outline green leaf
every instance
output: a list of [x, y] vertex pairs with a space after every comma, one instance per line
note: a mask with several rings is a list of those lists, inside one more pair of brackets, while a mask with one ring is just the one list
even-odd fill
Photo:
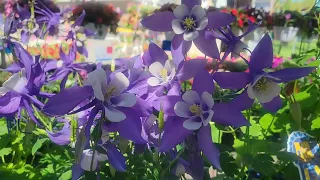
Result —
[[220, 158], [221, 166], [222, 169], [225, 174], [231, 177], [233, 177], [239, 172], [239, 168], [235, 161], [235, 160], [229, 153], [225, 152], [224, 152], [220, 154]]
[[308, 64], [307, 65], [307, 66], [312, 67], [316, 66], [317, 68], [320, 64], [320, 60], [317, 60], [312, 62]]
[[41, 139], [38, 139], [32, 148], [32, 151], [31, 152], [33, 156], [42, 146], [43, 144], [46, 140], [49, 140], [49, 138], [45, 138]]
[[10, 154], [12, 151], [12, 149], [10, 148], [4, 148], [0, 150], [0, 157], [3, 157]]
[[319, 93], [317, 88], [315, 87], [317, 86], [311, 86], [305, 91], [298, 93], [294, 95], [296, 101], [300, 104], [302, 111], [306, 109], [309, 109], [315, 105], [318, 101], [318, 97]]
[[[283, 173], [283, 178], [286, 179], [290, 179], [294, 180], [297, 179], [297, 177], [300, 177], [298, 169], [293, 163], [290, 163], [284, 168]], [[301, 178], [298, 178], [299, 179]]]
[[257, 137], [261, 135], [262, 135], [262, 129], [260, 125], [255, 122], [257, 121], [251, 120], [250, 119], [251, 126], [245, 127], [241, 127], [241, 131], [244, 133], [246, 133], [246, 128], [249, 128], [249, 136], [252, 136]]
[[320, 128], [320, 117], [317, 118], [312, 121], [311, 130], [318, 129]]
[[119, 137], [119, 148], [122, 153], [126, 152], [126, 151], [128, 147], [130, 142], [128, 142], [130, 141], [121, 137]]
[[0, 136], [7, 134], [8, 134], [8, 129], [4, 118], [3, 118], [1, 119], [0, 120]]
[[12, 145], [16, 144], [20, 144], [23, 139], [25, 135], [24, 133], [19, 133], [15, 140], [12, 142]]
[[37, 128], [37, 129], [33, 131], [34, 134], [39, 136], [40, 135], [45, 135], [46, 137], [47, 133], [45, 130]]
[[25, 132], [27, 132], [24, 138], [23, 146], [24, 150], [28, 153], [30, 153], [33, 143], [32, 141], [31, 143], [32, 138], [34, 134], [30, 133], [35, 129], [35, 123], [33, 121], [29, 121], [26, 125]]
[[82, 128], [82, 129], [79, 134], [77, 138], [77, 140], [75, 146], [75, 161], [78, 165], [79, 164], [81, 160], [81, 156], [83, 151], [85, 147], [86, 139], [85, 132], [85, 128]]
[[271, 114], [266, 114], [260, 118], [259, 123], [263, 129], [268, 129], [269, 126], [272, 121], [273, 117], [273, 115]]
[[255, 156], [252, 162], [252, 166], [256, 171], [261, 173], [265, 175], [269, 175], [273, 174], [276, 170], [273, 163], [273, 159], [270, 155], [266, 154], [260, 154]]
[[115, 178], [116, 170], [110, 163], [109, 165], [110, 172], [113, 178], [114, 176]]
[[73, 171], [69, 170], [68, 171], [63, 173], [59, 178], [59, 180], [68, 180], [72, 178], [72, 172]]
[[292, 116], [293, 120], [295, 120], [295, 121], [300, 129], [301, 125], [301, 122], [302, 114], [300, 106], [301, 105], [297, 102], [292, 102], [294, 103], [290, 103], [290, 112]]
[[210, 123], [211, 128], [211, 132], [212, 140], [214, 143], [219, 143], [220, 142], [219, 137], [220, 139], [219, 134], [219, 129], [212, 123]]
[[240, 139], [235, 139], [234, 144], [233, 146], [238, 154], [244, 154], [245, 153], [244, 146], [244, 141], [238, 140]]
[[298, 158], [296, 154], [288, 152], [282, 151], [275, 153], [276, 157], [277, 155], [278, 160], [280, 160], [286, 163], [293, 162], [297, 160], [298, 160]]
[[293, 61], [284, 61], [282, 65], [283, 65], [284, 68], [297, 68], [302, 67]]

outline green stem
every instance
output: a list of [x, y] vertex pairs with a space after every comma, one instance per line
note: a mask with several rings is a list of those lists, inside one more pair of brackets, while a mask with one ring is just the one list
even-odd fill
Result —
[[[96, 148], [97, 146], [97, 141], [102, 137], [97, 136], [97, 138], [96, 136], [94, 140], [93, 153], [91, 162], [90, 169], [93, 170], [92, 168], [95, 155]], [[98, 131], [97, 135], [99, 135], [101, 132], [101, 128], [105, 115], [105, 114], [106, 113], [102, 112], [101, 118], [98, 124]]]
[[264, 135], [264, 139], [266, 139], [266, 136], [268, 132], [269, 132], [272, 125], [275, 119], [276, 115], [275, 115], [272, 120], [267, 129], [263, 134]]
[[35, 156], [33, 156], [30, 164], [32, 167], [35, 157]]
[[[248, 153], [249, 149], [249, 143], [248, 143], [250, 139], [249, 135], [250, 131], [250, 127], [247, 126], [246, 129], [245, 141], [244, 145], [246, 154]], [[244, 162], [242, 165], [243, 166], [241, 172], [242, 175], [245, 176], [245, 169], [246, 167]], [[247, 120], [251, 121], [250, 120], [250, 110], [247, 110], [246, 112]]]
[[4, 165], [6, 163], [4, 157], [5, 156], [1, 156], [1, 158], [3, 162]]
[[36, 17], [35, 16], [35, 11], [34, 4], [34, 0], [31, 0], [30, 3], [31, 19], [32, 18]]
[[81, 87], [82, 85], [81, 79], [79, 73], [76, 73], [78, 82]]
[[42, 117], [39, 113], [38, 111], [34, 106], [33, 104], [32, 106], [36, 115], [40, 121], [46, 128], [47, 129], [51, 131], [52, 131], [52, 128], [44, 121]]

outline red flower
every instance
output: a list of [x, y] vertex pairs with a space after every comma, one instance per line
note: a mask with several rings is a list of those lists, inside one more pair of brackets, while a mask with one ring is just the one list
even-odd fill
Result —
[[241, 19], [242, 19], [246, 18], [243, 16], [246, 16], [242, 13], [241, 14], [240, 12], [238, 17]]
[[242, 27], [243, 29], [244, 23], [242, 19], [239, 19], [238, 21], [238, 25], [241, 29]]
[[97, 23], [100, 23], [100, 25], [103, 21], [104, 20], [100, 17], [97, 18]]
[[222, 9], [221, 12], [228, 13], [229, 12], [228, 9]]
[[237, 16], [238, 14], [238, 10], [236, 9], [232, 9], [231, 12], [233, 15]]
[[248, 19], [253, 23], [257, 22], [256, 21], [255, 17], [251, 16], [249, 16]]

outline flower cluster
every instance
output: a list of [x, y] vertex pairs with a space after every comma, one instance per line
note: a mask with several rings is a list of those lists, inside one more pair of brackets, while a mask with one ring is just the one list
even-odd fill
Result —
[[[175, 176], [186, 172], [196, 179], [203, 179], [203, 154], [215, 168], [220, 169], [219, 150], [212, 141], [211, 128], [212, 124], [236, 127], [249, 126], [249, 122], [241, 112], [250, 108], [256, 99], [267, 111], [276, 112], [282, 105], [279, 83], [283, 83], [306, 76], [313, 71], [316, 67], [294, 68], [271, 71], [273, 57], [272, 40], [266, 33], [252, 53], [249, 61], [244, 58], [249, 68], [246, 72], [218, 72], [216, 67], [226, 59], [227, 53], [237, 57], [247, 47], [240, 39], [256, 28], [256, 24], [250, 24], [247, 32], [238, 37], [231, 33], [230, 24], [236, 20], [232, 15], [221, 12], [206, 12], [200, 5], [202, 0], [185, 0], [172, 11], [164, 11], [155, 13], [143, 19], [141, 23], [150, 30], [164, 32], [172, 31], [175, 35], [172, 42], [172, 59], [160, 48], [151, 42], [147, 51], [136, 57], [116, 59], [116, 70], [112, 72], [100, 65], [74, 63], [76, 51], [86, 56], [85, 38], [92, 34], [80, 26], [86, 12], [84, 12], [75, 20], [66, 38], [73, 42], [69, 52], [60, 51], [60, 58], [57, 62], [31, 56], [24, 48], [24, 43], [29, 39], [17, 40], [10, 37], [11, 32], [21, 28], [25, 35], [32, 33], [51, 33], [65, 16], [62, 12], [54, 13], [44, 6], [41, 0], [37, 0], [28, 7], [17, 8], [27, 16], [20, 15], [18, 20], [11, 16], [6, 19], [5, 35], [2, 39], [12, 47], [16, 62], [6, 69], [14, 74], [0, 87], [0, 116], [22, 121], [32, 121], [46, 130], [50, 139], [59, 145], [74, 144], [75, 162], [73, 168], [73, 179], [77, 179], [83, 175], [84, 171], [99, 171], [101, 164], [107, 162], [118, 171], [126, 171], [126, 160], [119, 148], [119, 138], [130, 140], [137, 150], [141, 147], [156, 154], [168, 156], [176, 160]], [[210, 74], [207, 69], [207, 58], [185, 60], [187, 53], [193, 44], [207, 56], [216, 60]], [[235, 90], [232, 99], [216, 98], [217, 85], [222, 89]], [[60, 82], [60, 91], [56, 94], [41, 91], [43, 87], [53, 82]], [[51, 121], [56, 121], [64, 125], [60, 131], [54, 132], [42, 116], [51, 117]], [[227, 46], [227, 52], [221, 57], [216, 44], [215, 38], [221, 39]], [[65, 86], [68, 76], [72, 74], [77, 77], [70, 88]], [[43, 13], [43, 17], [33, 18], [33, 10]], [[76, 125], [71, 123], [72, 114], [77, 114]], [[188, 153], [185, 160], [178, 156], [184, 151]], [[186, 81], [193, 79], [192, 87], [186, 87]], [[71, 133], [77, 137], [71, 142]], [[45, 30], [41, 31], [43, 24], [47, 24]], [[177, 151], [178, 144], [181, 150]]]
[[261, 20], [262, 20], [262, 17], [258, 17], [256, 10], [251, 9], [245, 10], [240, 9], [240, 10], [233, 8], [224, 8], [226, 9], [222, 9], [221, 12], [229, 13], [236, 17], [237, 20], [234, 23], [235, 25], [241, 29], [242, 29], [247, 26], [248, 26], [249, 21], [253, 23], [255, 23], [258, 19]]
[[119, 14], [115, 11], [115, 8], [111, 5], [106, 5], [102, 3], [98, 2], [85, 2], [77, 6], [73, 11], [73, 12], [75, 16], [79, 16], [84, 11], [86, 12], [86, 16], [84, 18], [82, 26], [89, 23], [93, 23], [96, 27], [99, 26], [103, 25], [107, 26], [107, 27], [111, 33], [116, 33], [116, 31], [117, 25], [120, 19], [120, 18]]

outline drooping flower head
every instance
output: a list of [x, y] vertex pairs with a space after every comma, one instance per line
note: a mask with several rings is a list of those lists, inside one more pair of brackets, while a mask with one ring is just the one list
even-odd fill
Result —
[[[38, 100], [36, 96], [41, 97], [47, 97], [42, 95], [40, 90], [44, 83], [44, 74], [39, 61], [33, 61], [32, 56], [28, 52], [23, 49], [21, 45], [15, 43], [15, 52], [17, 56], [21, 61], [21, 65], [20, 70], [13, 74], [3, 85], [0, 89], [1, 96], [0, 99], [0, 116], [5, 117], [12, 117], [16, 116], [17, 120], [20, 121], [22, 109], [26, 110], [31, 120], [32, 120], [37, 124], [41, 126], [42, 125], [39, 121], [34, 115], [36, 109], [42, 109], [43, 103]], [[36, 108], [34, 110], [33, 106]]]
[[253, 31], [259, 26], [257, 25], [255, 25], [249, 21], [249, 26], [246, 32], [239, 36], [234, 35], [230, 26], [228, 24], [226, 32], [224, 29], [220, 28], [219, 29], [220, 34], [214, 31], [209, 31], [206, 33], [206, 37], [209, 39], [215, 40], [215, 38], [219, 39], [228, 46], [221, 60], [223, 61], [227, 58], [229, 54], [231, 54], [231, 58], [237, 58], [239, 57], [241, 52], [243, 52], [247, 47], [248, 49], [248, 45], [241, 41], [241, 39]]

